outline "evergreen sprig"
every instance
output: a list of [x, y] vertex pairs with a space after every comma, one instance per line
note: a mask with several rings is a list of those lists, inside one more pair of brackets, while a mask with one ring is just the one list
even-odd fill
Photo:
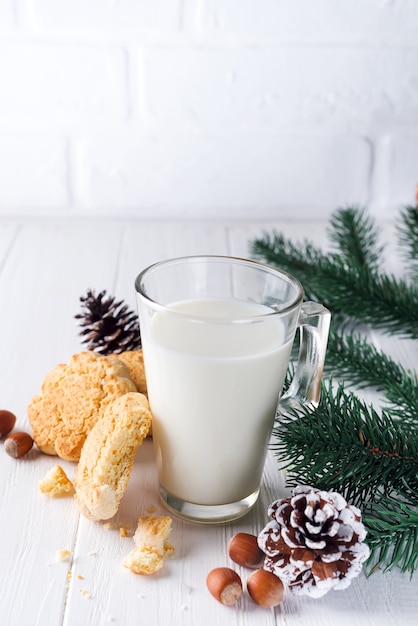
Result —
[[289, 414], [278, 420], [273, 432], [275, 439], [272, 445], [283, 468], [288, 470], [288, 482], [291, 487], [301, 483], [313, 484], [318, 487], [339, 491], [351, 502], [359, 506], [366, 501], [370, 502], [382, 488], [386, 494], [396, 490], [403, 491], [405, 483], [418, 491], [418, 433], [411, 433], [384, 411], [380, 414], [372, 407], [368, 406], [353, 393], [348, 393], [341, 384], [334, 392], [331, 381], [323, 390], [322, 399], [317, 409], [311, 411], [307, 408]]
[[343, 494], [348, 501], [360, 507], [368, 534], [368, 543], [372, 553], [368, 565], [369, 572], [379, 567], [387, 571], [398, 565], [403, 570], [413, 572], [418, 565], [418, 433], [408, 432], [400, 422], [395, 422], [387, 412], [378, 413], [359, 399], [355, 394], [346, 392], [341, 384], [334, 393], [331, 381], [328, 387], [323, 389], [322, 399], [317, 409], [311, 412], [307, 409], [291, 414], [291, 410], [279, 419], [273, 431], [274, 437], [272, 447], [278, 458], [279, 466], [287, 471], [287, 485], [294, 486], [301, 484], [311, 484], [327, 490], [335, 490]]
[[350, 265], [354, 265], [360, 268], [364, 268], [374, 273], [378, 271], [380, 258], [384, 248], [379, 243], [379, 233], [374, 223], [366, 214], [364, 210], [358, 208], [348, 207], [349, 208], [336, 210], [331, 217], [328, 232], [330, 240], [335, 243], [342, 257]]
[[[329, 223], [328, 234], [334, 249], [327, 255], [307, 240], [297, 245], [276, 231], [252, 242], [251, 251], [255, 257], [286, 270], [296, 276], [304, 286], [306, 298], [318, 300], [328, 306], [333, 314], [327, 352], [326, 369], [346, 384], [361, 388], [373, 388], [382, 395], [380, 412], [360, 399], [353, 391], [348, 392], [342, 383], [324, 382], [320, 404], [316, 409], [293, 412], [287, 406], [287, 414], [279, 416], [273, 432], [273, 445], [281, 467], [286, 468], [289, 487], [302, 483], [339, 491], [350, 501], [361, 507], [371, 550], [369, 565], [370, 571], [380, 568], [387, 570], [397, 567], [412, 574], [418, 567], [418, 380], [416, 371], [406, 369], [368, 342], [362, 332], [367, 325], [401, 337], [418, 338], [418, 294], [416, 282], [396, 278], [381, 272], [383, 247], [379, 246], [379, 234], [372, 220], [359, 208], [351, 207], [335, 211]], [[412, 279], [418, 277], [418, 211], [411, 207], [404, 210], [398, 230], [401, 248]]]
[[371, 387], [383, 394], [383, 401], [392, 416], [401, 418], [404, 423], [408, 422], [411, 428], [418, 429], [418, 379], [414, 371], [408, 370], [371, 344], [358, 332], [347, 332], [343, 324], [339, 326], [337, 321], [331, 325], [328, 342], [327, 355], [325, 366], [326, 371], [361, 389]]
[[[339, 313], [359, 323], [372, 325], [384, 331], [415, 339], [418, 338], [418, 290], [416, 286], [406, 281], [376, 271], [378, 248], [372, 248], [376, 243], [376, 235], [371, 228], [371, 222], [363, 217], [362, 213], [350, 208], [335, 213], [331, 220], [330, 238], [342, 245], [341, 254], [333, 253], [327, 255], [308, 241], [296, 245], [276, 231], [269, 233], [251, 243], [251, 252], [254, 257], [281, 268], [296, 276], [304, 286], [306, 298], [319, 300], [334, 313]], [[357, 219], [347, 220], [347, 215]], [[352, 230], [355, 222], [357, 228]]]
[[402, 572], [414, 573], [418, 566], [418, 553], [417, 549], [418, 535], [418, 501], [411, 505], [393, 496], [382, 496], [371, 504], [366, 504], [363, 509], [363, 520], [368, 531], [367, 542], [371, 550], [371, 556], [368, 564], [370, 572], [380, 568], [387, 572], [398, 566]]

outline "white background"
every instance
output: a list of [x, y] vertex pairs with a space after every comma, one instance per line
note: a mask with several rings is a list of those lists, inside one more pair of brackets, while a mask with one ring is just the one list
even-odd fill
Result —
[[392, 220], [401, 206], [414, 202], [418, 171], [418, 1], [409, 0], [0, 0], [0, 216], [126, 216], [157, 219], [198, 218], [320, 220], [337, 207], [351, 203], [365, 205], [379, 218]]

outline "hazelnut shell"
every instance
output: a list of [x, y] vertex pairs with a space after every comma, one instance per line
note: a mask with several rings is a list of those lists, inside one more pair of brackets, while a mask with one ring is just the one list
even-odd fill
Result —
[[230, 540], [228, 544], [228, 553], [231, 560], [240, 565], [248, 568], [255, 569], [262, 567], [266, 555], [259, 546], [256, 536], [248, 533], [241, 532], [234, 535]]
[[271, 572], [261, 569], [252, 572], [247, 581], [247, 589], [250, 596], [255, 603], [263, 607], [268, 608], [276, 606], [282, 602], [284, 591], [284, 586], [281, 580]]
[[15, 432], [8, 436], [5, 440], [4, 445], [4, 449], [6, 453], [10, 456], [14, 458], [19, 458], [23, 456], [30, 451], [33, 446], [34, 442], [32, 438], [28, 433], [24, 432]]
[[0, 438], [1, 438], [8, 434], [13, 428], [16, 422], [16, 416], [12, 412], [2, 409], [4, 410], [0, 410]]
[[224, 567], [219, 567], [210, 571], [206, 578], [206, 582], [208, 589], [215, 599], [223, 605], [233, 605], [242, 594], [242, 584], [240, 576], [235, 571], [230, 568]]

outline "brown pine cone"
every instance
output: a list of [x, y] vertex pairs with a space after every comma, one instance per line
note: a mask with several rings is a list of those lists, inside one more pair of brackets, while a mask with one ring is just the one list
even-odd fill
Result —
[[343, 589], [349, 586], [351, 582], [361, 571], [363, 562], [369, 557], [370, 552], [368, 546], [363, 543], [366, 533], [359, 509], [351, 505], [338, 493], [322, 491], [308, 486], [299, 486], [294, 491], [292, 497], [278, 500], [270, 505], [268, 512], [272, 519], [258, 536], [259, 547], [266, 553], [264, 568], [281, 578], [291, 591], [300, 595], [304, 594], [314, 597], [320, 597], [332, 589]]
[[81, 328], [82, 343], [86, 345], [87, 350], [95, 351], [103, 355], [109, 355], [113, 353], [120, 353], [141, 348], [141, 341], [139, 323], [137, 314], [129, 309], [123, 300], [118, 301], [112, 296], [107, 296], [105, 289], [96, 295], [94, 290], [88, 289], [85, 295], [80, 297], [82, 311], [75, 316]]

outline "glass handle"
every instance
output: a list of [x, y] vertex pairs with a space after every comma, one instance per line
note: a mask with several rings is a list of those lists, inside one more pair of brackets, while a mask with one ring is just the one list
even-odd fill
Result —
[[282, 396], [279, 402], [279, 413], [286, 413], [289, 408], [293, 412], [302, 406], [314, 407], [318, 406], [320, 398], [321, 384], [331, 317], [330, 311], [318, 303], [309, 301], [302, 304], [298, 322], [300, 330], [300, 339], [299, 356], [294, 376], [288, 389]]

